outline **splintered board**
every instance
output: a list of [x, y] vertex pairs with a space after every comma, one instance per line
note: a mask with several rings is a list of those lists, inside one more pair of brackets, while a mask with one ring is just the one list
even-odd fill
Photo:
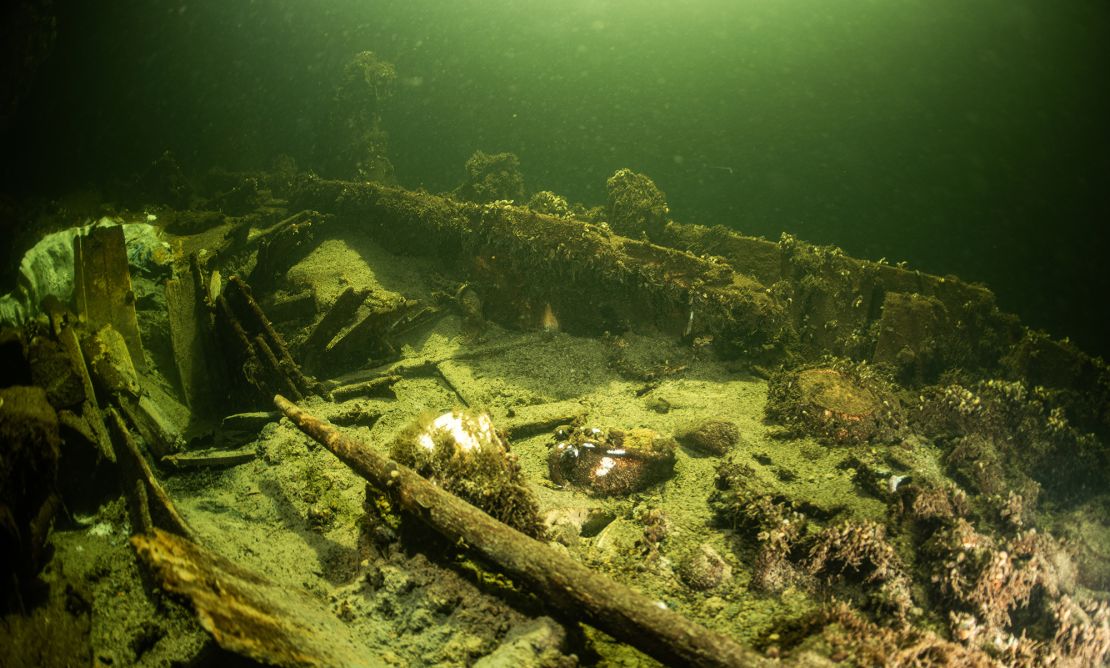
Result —
[[127, 254], [122, 226], [93, 226], [87, 233], [74, 237], [74, 291], [77, 310], [95, 329], [109, 324], [123, 336], [134, 365], [138, 371], [146, 371], [146, 364], [135, 309], [135, 297], [132, 287]]

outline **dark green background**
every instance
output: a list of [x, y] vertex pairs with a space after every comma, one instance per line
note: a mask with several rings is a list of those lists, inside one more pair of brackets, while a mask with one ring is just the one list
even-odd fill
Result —
[[1070, 335], [1091, 352], [1110, 353], [1106, 261], [1110, 182], [1109, 76], [1110, 5], [1103, 0], [750, 0], [520, 2], [511, 0], [364, 2], [207, 0], [194, 2], [55, 2], [59, 30], [54, 48], [4, 136], [6, 190], [17, 197], [52, 194], [140, 171], [167, 147], [191, 170], [267, 166], [278, 152], [292, 155], [304, 169], [319, 161], [318, 131], [327, 118], [335, 79], [351, 54], [367, 48], [396, 63], [401, 81], [384, 114], [399, 182], [441, 191], [456, 186], [472, 150], [513, 151], [520, 156], [529, 190], [551, 189], [588, 204], [603, 202], [605, 177], [624, 165], [649, 174], [667, 193], [675, 220], [727, 226], [774, 239], [784, 230], [808, 241], [837, 244], [855, 256], [907, 261], [921, 270], [987, 282], [1005, 308], [1059, 336]]

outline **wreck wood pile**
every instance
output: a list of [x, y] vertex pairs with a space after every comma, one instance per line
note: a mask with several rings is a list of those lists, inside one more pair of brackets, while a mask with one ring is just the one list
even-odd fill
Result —
[[482, 286], [487, 317], [505, 322], [539, 323], [547, 303], [559, 314], [559, 321], [567, 331], [596, 335], [627, 322], [650, 322], [675, 335], [714, 335], [723, 350], [763, 359], [775, 355], [790, 340], [784, 311], [761, 283], [715, 260], [613, 234], [605, 227], [542, 214], [500, 203], [481, 205], [376, 184], [307, 179], [292, 196], [293, 205], [326, 210], [347, 223], [369, 230], [382, 245], [395, 252], [427, 254], [473, 278], [473, 284]]
[[1022, 326], [1017, 317], [1000, 310], [990, 289], [949, 276], [934, 276], [899, 265], [851, 258], [835, 247], [814, 246], [784, 234], [779, 242], [745, 236], [722, 226], [708, 227], [668, 222], [657, 240], [665, 246], [613, 234], [605, 225], [548, 215], [500, 201], [482, 205], [376, 183], [327, 180], [308, 175], [292, 183], [287, 193], [291, 206], [334, 213], [334, 223], [357, 226], [394, 253], [432, 256], [480, 290], [488, 319], [534, 329], [549, 303], [566, 332], [589, 335], [622, 330], [630, 323], [650, 323], [691, 343], [709, 342], [722, 357], [746, 359], [756, 370], [832, 355], [890, 365], [905, 385], [919, 386], [937, 381], [946, 370], [1024, 379], [1029, 383], [1074, 393], [1077, 422], [1102, 434], [1110, 434], [1110, 413], [1100, 408], [1110, 402], [1110, 371], [1102, 360], [1088, 356], [1067, 340], [1059, 341]]

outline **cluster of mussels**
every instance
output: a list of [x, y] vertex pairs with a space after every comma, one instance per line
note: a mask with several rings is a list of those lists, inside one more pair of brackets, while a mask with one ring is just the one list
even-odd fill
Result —
[[414, 422], [394, 439], [390, 449], [392, 458], [414, 470], [448, 491], [464, 499], [498, 519], [533, 537], [542, 536], [544, 532], [538, 513], [538, 504], [525, 482], [515, 455], [511, 452], [508, 441], [495, 428], [487, 414], [465, 411], [454, 411], [435, 416], [427, 416]]
[[599, 496], [622, 495], [640, 491], [671, 476], [674, 470], [675, 458], [675, 441], [645, 427], [626, 430], [563, 426], [556, 429], [548, 458], [549, 475], [554, 482], [561, 485], [574, 485]]

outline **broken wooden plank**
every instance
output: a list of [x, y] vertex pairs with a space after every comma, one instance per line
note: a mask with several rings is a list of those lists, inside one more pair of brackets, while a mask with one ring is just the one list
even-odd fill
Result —
[[259, 412], [238, 413], [225, 416], [221, 422], [221, 428], [225, 430], [236, 431], [258, 431], [267, 424], [279, 420], [282, 416], [280, 412], [274, 411], [257, 411]]
[[253, 413], [243, 413], [226, 416], [222, 421], [220, 426], [215, 435], [215, 448], [232, 449], [254, 441], [258, 438], [260, 430], [267, 424], [279, 420], [282, 415], [278, 412], [257, 412]]
[[341, 386], [332, 390], [331, 395], [335, 401], [344, 401], [351, 398], [360, 397], [376, 397], [397, 398], [391, 386], [402, 380], [402, 376], [397, 374], [387, 374], [369, 380]]
[[400, 321], [413, 305], [402, 297], [393, 302], [377, 304], [357, 323], [335, 337], [324, 350], [321, 361], [326, 368], [333, 369], [352, 363], [363, 363], [370, 359], [381, 359], [395, 356], [395, 350], [388, 339], [394, 324]]
[[87, 233], [74, 237], [75, 268], [75, 297], [77, 310], [95, 329], [109, 324], [122, 335], [135, 367], [140, 370], [146, 370], [146, 362], [141, 340], [135, 308], [135, 297], [132, 287], [123, 227], [119, 225], [94, 225]]
[[160, 461], [177, 469], [200, 468], [221, 468], [233, 466], [251, 461], [256, 458], [258, 452], [253, 448], [245, 448], [236, 450], [214, 449], [196, 450], [170, 455], [162, 458]]
[[72, 314], [60, 309], [49, 309], [53, 332], [69, 356], [81, 379], [84, 390], [85, 398], [82, 403], [80, 416], [91, 432], [92, 442], [96, 444], [100, 457], [112, 463], [116, 463], [116, 456], [103, 417], [86, 361], [74, 328]]
[[264, 663], [289, 668], [342, 666], [356, 668], [382, 665], [382, 660], [371, 653], [325, 605], [302, 590], [272, 581], [193, 542], [156, 529], [153, 534], [132, 536], [132, 542], [140, 558], [152, 571], [165, 590], [191, 600], [202, 625], [222, 648]]
[[[119, 413], [110, 406], [107, 410], [107, 421], [112, 431], [121, 460], [131, 469], [131, 477], [142, 484], [147, 498], [155, 504], [161, 518], [165, 522], [168, 529], [182, 536], [191, 537], [193, 532], [157, 479]], [[138, 494], [136, 503], [141, 516], [147, 500], [142, 498], [145, 494]]]
[[335, 427], [309, 414], [279, 395], [274, 398], [275, 405], [299, 428], [380, 490], [387, 490], [401, 507], [453, 542], [466, 545], [536, 592], [542, 599], [572, 619], [581, 620], [669, 665], [726, 666], [747, 666], [767, 663], [758, 653], [669, 609], [665, 604], [653, 600], [590, 569], [563, 553], [506, 525], [432, 483], [412, 470], [342, 435]]
[[183, 398], [190, 409], [202, 419], [214, 414], [215, 406], [213, 387], [217, 387], [210, 369], [213, 347], [207, 325], [207, 314], [203, 306], [204, 294], [198, 294], [195, 277], [191, 274], [181, 278], [168, 279], [164, 285], [168, 316], [170, 337]]
[[82, 350], [88, 363], [91, 373], [104, 393], [109, 396], [123, 395], [134, 398], [141, 394], [138, 374], [128, 350], [125, 339], [111, 324], [100, 326], [95, 332], [82, 337]]
[[369, 293], [368, 289], [357, 290], [352, 287], [347, 287], [339, 296], [331, 307], [317, 323], [299, 348], [305, 360], [306, 366], [312, 368], [316, 361], [323, 353], [336, 334], [351, 322], [360, 306], [365, 300]]
[[179, 431], [158, 405], [149, 396], [144, 394], [137, 399], [119, 395], [117, 405], [131, 424], [135, 427], [154, 456], [159, 458], [169, 456], [181, 450], [183, 446], [183, 440]]

